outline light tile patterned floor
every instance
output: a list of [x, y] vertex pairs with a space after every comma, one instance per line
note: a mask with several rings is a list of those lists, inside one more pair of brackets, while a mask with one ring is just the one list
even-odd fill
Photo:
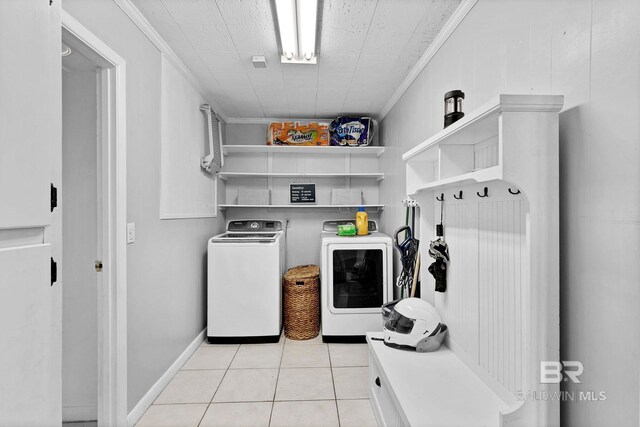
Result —
[[376, 427], [376, 423], [368, 397], [368, 350], [366, 344], [326, 344], [318, 337], [308, 341], [296, 341], [283, 338], [275, 344], [211, 345], [204, 342], [187, 362], [138, 422], [138, 427], [179, 427], [306, 426]]

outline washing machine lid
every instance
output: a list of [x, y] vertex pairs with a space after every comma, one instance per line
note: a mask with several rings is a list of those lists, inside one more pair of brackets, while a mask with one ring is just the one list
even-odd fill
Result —
[[282, 222], [277, 220], [270, 220], [251, 219], [247, 220], [232, 220], [227, 223], [227, 232], [214, 236], [211, 241], [217, 243], [269, 243], [276, 242], [283, 233]]
[[276, 220], [269, 220], [252, 219], [248, 220], [232, 220], [227, 223], [227, 231], [230, 232], [264, 233], [282, 231], [282, 221]]
[[241, 232], [229, 232], [214, 236], [211, 240], [217, 243], [236, 243], [240, 242], [251, 243], [268, 243], [275, 242], [278, 238], [282, 232], [271, 233]]

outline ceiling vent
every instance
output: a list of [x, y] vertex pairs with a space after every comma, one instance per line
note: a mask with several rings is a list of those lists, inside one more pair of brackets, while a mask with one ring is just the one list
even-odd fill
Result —
[[254, 55], [256, 56], [252, 56], [252, 63], [255, 69], [256, 68], [266, 68], [267, 66], [266, 57], [263, 55]]

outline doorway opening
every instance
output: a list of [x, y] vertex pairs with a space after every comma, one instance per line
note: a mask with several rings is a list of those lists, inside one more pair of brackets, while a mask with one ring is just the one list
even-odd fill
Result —
[[100, 426], [127, 425], [126, 373], [126, 194], [125, 61], [66, 12], [62, 11], [62, 174], [61, 186], [62, 238], [62, 417], [64, 423], [87, 423]]
[[63, 39], [62, 74], [62, 275], [63, 280], [62, 295], [62, 423], [76, 423], [83, 422], [88, 426], [97, 424], [98, 386], [98, 309], [97, 294], [101, 281], [96, 265], [101, 261], [101, 246], [98, 241], [102, 227], [102, 221], [98, 214], [102, 185], [98, 171], [98, 89], [99, 66], [81, 53], [69, 47]]

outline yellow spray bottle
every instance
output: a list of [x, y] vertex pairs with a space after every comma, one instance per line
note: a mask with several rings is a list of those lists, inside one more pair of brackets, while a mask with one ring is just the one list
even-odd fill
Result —
[[357, 235], [368, 235], [368, 215], [362, 206], [360, 206], [356, 215], [356, 225]]

